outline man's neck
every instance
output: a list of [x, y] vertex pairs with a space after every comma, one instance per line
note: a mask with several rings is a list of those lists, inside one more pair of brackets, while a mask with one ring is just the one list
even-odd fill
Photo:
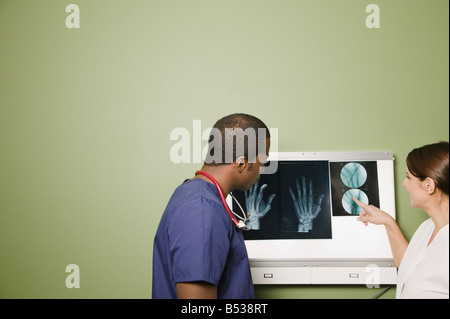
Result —
[[[232, 180], [230, 177], [232, 172], [230, 171], [231, 169], [230, 165], [221, 165], [217, 166], [209, 165], [203, 165], [200, 170], [212, 176], [217, 182], [220, 186], [223, 193], [225, 197], [234, 189], [232, 184]], [[206, 181], [214, 184], [209, 178], [198, 173], [195, 177]]]

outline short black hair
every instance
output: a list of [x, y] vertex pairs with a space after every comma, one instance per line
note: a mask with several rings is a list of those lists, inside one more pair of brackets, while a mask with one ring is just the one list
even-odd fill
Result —
[[[266, 125], [258, 118], [248, 114], [236, 113], [224, 117], [218, 120], [213, 127], [210, 134], [208, 142], [208, 151], [205, 160], [205, 164], [214, 166], [231, 164], [244, 155], [249, 162], [255, 162], [260, 147], [264, 147], [265, 139], [270, 137], [270, 133]], [[232, 144], [232, 152], [230, 149]]]

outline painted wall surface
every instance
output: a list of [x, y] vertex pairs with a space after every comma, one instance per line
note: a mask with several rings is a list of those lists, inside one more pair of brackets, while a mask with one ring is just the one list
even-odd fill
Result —
[[[244, 112], [259, 116], [270, 128], [278, 128], [278, 151], [368, 151], [389, 150], [394, 152], [398, 222], [409, 239], [427, 215], [409, 206], [409, 196], [401, 184], [406, 170], [404, 159], [411, 148], [449, 138], [449, 2], [445, 0], [281, 0], [124, 0], [118, 1], [0, 0], [0, 298], [150, 298], [153, 238], [161, 215], [174, 188], [186, 178], [192, 177], [201, 164], [194, 162], [197, 153], [190, 154], [190, 163], [175, 164], [169, 153], [178, 140], [170, 140], [172, 130], [182, 127], [189, 132], [192, 145], [205, 145], [197, 133], [211, 126], [222, 116], [236, 112]], [[257, 298], [369, 298], [382, 289], [348, 286], [257, 286]], [[66, 288], [66, 266], [77, 264], [80, 271], [80, 288]], [[377, 20], [365, 8], [374, 3], [379, 7], [379, 28], [370, 28]], [[395, 289], [391, 289], [383, 298], [395, 298]], [[79, 6], [79, 14], [68, 7], [72, 2]]]

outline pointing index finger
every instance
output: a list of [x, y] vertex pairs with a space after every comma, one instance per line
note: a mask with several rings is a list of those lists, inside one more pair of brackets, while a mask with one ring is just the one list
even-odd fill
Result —
[[368, 206], [364, 203], [363, 203], [353, 196], [353, 199], [356, 204], [362, 208], [365, 208], [363, 207]]

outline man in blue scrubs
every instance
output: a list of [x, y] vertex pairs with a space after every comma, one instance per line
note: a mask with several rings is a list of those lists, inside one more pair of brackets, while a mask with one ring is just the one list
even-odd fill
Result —
[[[153, 259], [153, 278], [152, 297], [168, 299], [175, 298], [207, 298], [246, 299], [255, 298], [247, 253], [241, 229], [237, 229], [224, 207], [216, 187], [210, 179], [197, 173], [194, 178], [187, 180], [175, 190], [163, 214], [154, 240]], [[270, 136], [266, 125], [258, 118], [245, 114], [232, 114], [221, 119], [214, 125], [209, 142], [209, 152], [201, 170], [210, 175], [217, 181], [225, 197], [234, 190], [246, 191], [259, 180], [261, 166], [266, 162], [270, 145]], [[256, 140], [244, 135], [249, 132], [256, 132]], [[245, 141], [243, 149], [236, 146], [237, 141]], [[233, 150], [225, 149], [233, 143]], [[262, 132], [266, 138], [261, 139]]]

